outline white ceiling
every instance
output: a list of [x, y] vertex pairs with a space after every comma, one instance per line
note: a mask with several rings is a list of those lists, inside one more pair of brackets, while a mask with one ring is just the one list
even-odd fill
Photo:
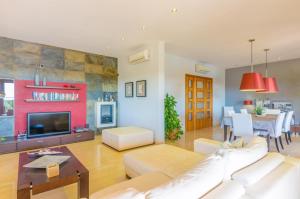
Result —
[[[68, 48], [114, 56], [118, 56], [124, 51], [142, 43], [147, 40], [165, 40], [169, 52], [224, 67], [235, 67], [249, 64], [249, 45], [246, 41], [252, 37], [256, 38], [254, 45], [255, 63], [262, 63], [264, 59], [263, 48], [271, 48], [270, 61], [291, 59], [300, 57], [300, 0], [174, 0], [0, 0], [0, 35], [8, 37]], [[171, 13], [171, 8], [178, 8], [178, 13]], [[145, 25], [145, 30], [141, 29]]]

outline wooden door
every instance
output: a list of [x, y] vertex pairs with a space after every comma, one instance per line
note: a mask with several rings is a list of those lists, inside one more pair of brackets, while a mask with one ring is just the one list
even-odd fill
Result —
[[186, 102], [185, 107], [186, 107], [185, 111], [186, 131], [190, 131], [197, 130], [204, 128], [211, 127], [212, 125], [213, 90], [213, 80], [210, 78], [203, 77], [191, 75], [186, 75], [185, 86], [185, 94]]

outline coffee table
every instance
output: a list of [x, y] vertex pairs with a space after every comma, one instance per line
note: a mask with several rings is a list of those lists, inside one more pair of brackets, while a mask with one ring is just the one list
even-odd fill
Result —
[[71, 152], [66, 146], [60, 147], [52, 148], [53, 150], [62, 152], [62, 155], [67, 155], [71, 157], [68, 160], [60, 165], [60, 172], [59, 176], [48, 178], [45, 169], [40, 169], [26, 168], [22, 166], [38, 158], [30, 158], [26, 152], [20, 153], [19, 158], [18, 182], [17, 189], [17, 199], [30, 199], [31, 195], [33, 195], [48, 191], [71, 184], [76, 183], [78, 184], [78, 198], [89, 198], [89, 172], [81, 163]]

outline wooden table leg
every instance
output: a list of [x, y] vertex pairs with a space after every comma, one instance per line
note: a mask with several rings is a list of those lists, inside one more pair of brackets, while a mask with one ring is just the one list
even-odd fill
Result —
[[226, 125], [224, 125], [224, 141], [228, 140], [227, 139], [227, 132], [228, 126]]
[[23, 189], [17, 190], [17, 199], [30, 199], [30, 188], [25, 188]]
[[87, 173], [81, 173], [80, 175], [80, 179], [78, 183], [79, 187], [78, 186], [79, 196], [80, 198], [84, 198], [89, 199], [89, 172], [85, 172]]

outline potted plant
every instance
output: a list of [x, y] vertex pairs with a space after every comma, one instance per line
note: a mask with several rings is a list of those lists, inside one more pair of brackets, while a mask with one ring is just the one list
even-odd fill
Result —
[[175, 108], [177, 103], [174, 96], [171, 96], [167, 94], [164, 101], [164, 111], [165, 129], [165, 136], [167, 139], [174, 140], [178, 140], [183, 134], [182, 126], [180, 120], [179, 121], [179, 116]]
[[258, 116], [263, 116], [265, 112], [263, 107], [261, 106], [257, 106], [254, 111], [257, 117]]

